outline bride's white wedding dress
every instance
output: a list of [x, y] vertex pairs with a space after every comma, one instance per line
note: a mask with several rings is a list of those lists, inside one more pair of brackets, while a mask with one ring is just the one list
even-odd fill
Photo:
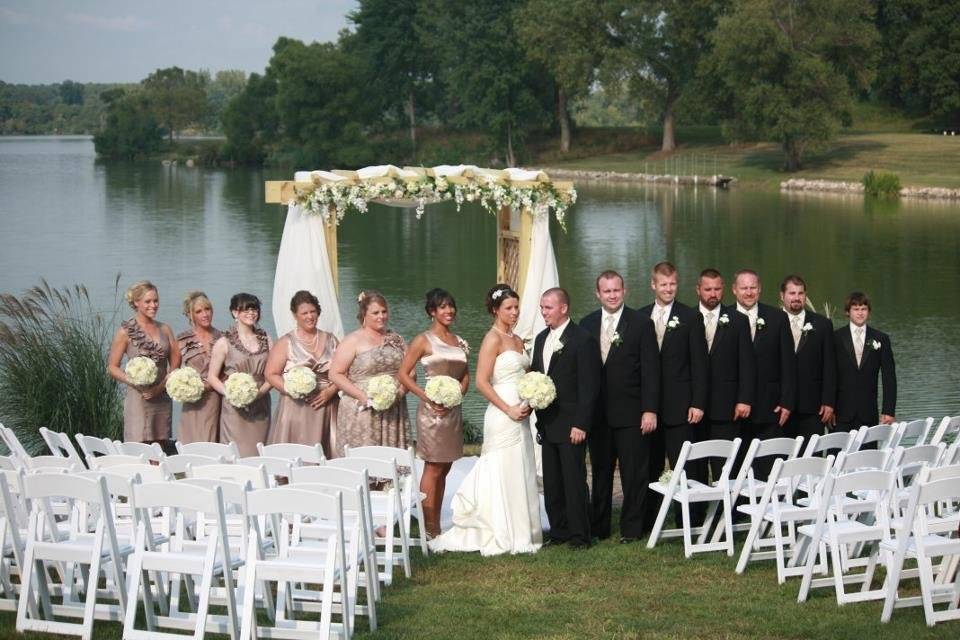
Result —
[[[485, 556], [509, 553], [531, 553], [537, 551], [542, 543], [540, 508], [533, 443], [527, 419], [516, 423], [491, 403], [484, 416], [484, 438], [481, 456], [462, 483], [452, 499], [453, 527], [430, 542], [430, 548], [435, 551], [478, 551]], [[531, 363], [527, 354], [507, 350], [497, 356], [491, 381], [496, 392], [508, 405], [518, 404], [517, 384]]]

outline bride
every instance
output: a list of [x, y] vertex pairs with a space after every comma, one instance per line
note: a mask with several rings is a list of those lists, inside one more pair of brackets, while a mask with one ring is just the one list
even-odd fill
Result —
[[478, 356], [476, 388], [489, 402], [484, 419], [484, 437], [481, 457], [471, 470], [452, 499], [453, 527], [430, 542], [433, 551], [479, 551], [483, 556], [535, 552], [543, 544], [533, 442], [527, 420], [530, 409], [519, 401], [516, 384], [530, 366], [530, 361], [523, 349], [523, 341], [511, 331], [519, 316], [519, 296], [508, 285], [498, 284], [487, 293], [486, 307], [495, 322], [483, 339]]

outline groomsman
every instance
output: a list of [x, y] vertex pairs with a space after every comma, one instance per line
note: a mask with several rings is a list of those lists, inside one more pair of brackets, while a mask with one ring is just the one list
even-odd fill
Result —
[[621, 544], [638, 540], [645, 532], [644, 526], [649, 468], [650, 445], [657, 422], [656, 414], [660, 389], [657, 347], [653, 324], [648, 316], [641, 315], [624, 304], [626, 290], [622, 276], [615, 271], [603, 271], [596, 280], [596, 294], [602, 307], [583, 318], [579, 324], [598, 342], [602, 368], [600, 376], [600, 392], [589, 440], [592, 475], [591, 525], [594, 535], [602, 539], [610, 537], [614, 467], [619, 463], [623, 500], [620, 520]]
[[[747, 319], [733, 307], [725, 307], [721, 304], [724, 290], [724, 282], [721, 273], [714, 269], [707, 269], [701, 272], [697, 286], [699, 302], [699, 311], [704, 323], [705, 337], [709, 359], [709, 397], [706, 417], [709, 421], [709, 438], [730, 440], [742, 436], [740, 424], [750, 416], [754, 400], [756, 368]], [[712, 476], [718, 478], [723, 463], [714, 458], [711, 462]]]
[[599, 349], [592, 336], [569, 318], [569, 296], [563, 288], [550, 288], [542, 296], [540, 302], [541, 314], [547, 327], [535, 338], [532, 370], [546, 373], [556, 385], [556, 399], [549, 407], [536, 411], [538, 436], [542, 446], [542, 463], [545, 505], [551, 528], [551, 543], [567, 543], [576, 548], [588, 547], [591, 543], [588, 490], [586, 480], [585, 456], [587, 436], [591, 426], [599, 389], [601, 366]]
[[[838, 380], [836, 422], [836, 430], [852, 430], [864, 425], [891, 424], [895, 422], [895, 413], [897, 386], [894, 357], [889, 336], [867, 325], [871, 310], [869, 299], [863, 292], [853, 292], [845, 300], [845, 310], [850, 322], [835, 332]], [[878, 379], [882, 379], [883, 391], [882, 410], [878, 416]]]
[[[707, 404], [709, 366], [703, 319], [693, 308], [675, 300], [678, 284], [677, 269], [669, 262], [660, 262], [652, 268], [651, 287], [655, 295], [655, 302], [640, 309], [640, 314], [651, 318], [654, 324], [659, 351], [660, 379], [660, 398], [658, 416], [658, 424], [650, 467], [650, 482], [656, 481], [663, 469], [664, 451], [670, 462], [671, 468], [675, 468], [684, 442], [702, 440], [702, 423]], [[701, 481], [707, 480], [705, 470], [692, 464], [687, 470], [688, 477]], [[658, 508], [654, 495], [650, 493], [648, 510]], [[651, 522], [655, 514], [649, 514]]]
[[[743, 448], [756, 438], [763, 439], [782, 436], [784, 427], [795, 405], [797, 365], [792, 336], [785, 315], [780, 309], [758, 302], [762, 291], [759, 275], [754, 271], [745, 268], [734, 275], [733, 293], [737, 301], [737, 311], [748, 318], [755, 359], [756, 371], [755, 396], [749, 422], [744, 422]], [[765, 479], [772, 465], [768, 460], [760, 460], [754, 468], [758, 477]]]
[[784, 310], [787, 315], [797, 361], [797, 381], [796, 406], [787, 423], [787, 433], [790, 437], [803, 436], [807, 441], [814, 434], [824, 434], [825, 425], [832, 425], [836, 400], [836, 380], [837, 374], [832, 322], [825, 317], [806, 309], [806, 282], [798, 275], [789, 275], [781, 282], [780, 295]]

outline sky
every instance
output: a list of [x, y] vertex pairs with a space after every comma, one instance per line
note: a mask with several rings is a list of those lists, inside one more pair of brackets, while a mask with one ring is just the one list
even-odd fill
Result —
[[157, 69], [174, 66], [215, 71], [231, 69], [262, 73], [272, 54], [272, 46], [280, 35], [307, 41], [334, 41], [339, 31], [348, 26], [346, 15], [357, 7], [354, 0], [0, 0], [0, 80], [10, 84], [48, 84], [70, 79], [79, 82], [138, 82]]

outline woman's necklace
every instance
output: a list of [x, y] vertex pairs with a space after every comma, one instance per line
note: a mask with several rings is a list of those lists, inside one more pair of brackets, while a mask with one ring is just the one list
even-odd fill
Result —
[[495, 331], [508, 338], [514, 339], [516, 336], [512, 331], [506, 332], [500, 329], [495, 325], [491, 326]]
[[301, 332], [299, 328], [297, 330], [297, 336], [303, 346], [310, 352], [315, 353], [319, 346], [320, 336], [320, 332], [317, 330], [315, 330], [313, 338], [309, 340], [305, 340], [301, 338]]

